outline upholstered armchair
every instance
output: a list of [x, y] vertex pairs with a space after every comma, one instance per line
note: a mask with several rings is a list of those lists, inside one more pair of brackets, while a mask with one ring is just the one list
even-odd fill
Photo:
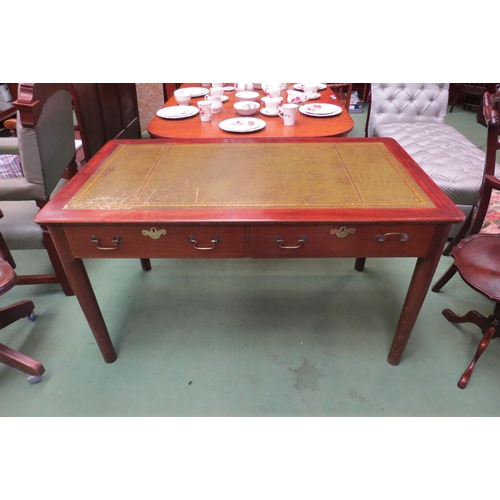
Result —
[[75, 145], [72, 97], [70, 84], [20, 84], [18, 99], [15, 103], [17, 110], [17, 140], [22, 171], [22, 177], [0, 178], [0, 207], [5, 215], [0, 221], [0, 231], [10, 250], [30, 248], [46, 248], [56, 274], [27, 276], [19, 275], [18, 284], [47, 283], [60, 283], [66, 295], [74, 295], [72, 291], [48, 232], [33, 222], [34, 215], [49, 199], [52, 193], [64, 183], [63, 176], [69, 171], [71, 176], [77, 170], [74, 165]]

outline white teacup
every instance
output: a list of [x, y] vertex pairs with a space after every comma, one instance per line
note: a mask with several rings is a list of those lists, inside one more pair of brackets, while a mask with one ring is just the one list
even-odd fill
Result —
[[274, 97], [272, 98], [280, 97], [281, 93], [281, 89], [278, 87], [270, 87], [265, 90], [267, 98], [268, 97]]
[[269, 113], [273, 114], [277, 114], [278, 107], [281, 103], [283, 99], [282, 97], [263, 97], [261, 102], [264, 102], [265, 106]]
[[206, 100], [202, 100], [197, 103], [197, 104], [200, 111], [200, 118], [202, 122], [206, 122], [211, 121], [211, 117], [213, 113], [212, 109], [211, 102], [210, 102]]
[[224, 83], [212, 83], [212, 85], [211, 83], [212, 87], [223, 87], [224, 85]]
[[179, 105], [185, 105], [185, 106], [189, 105], [191, 99], [191, 95], [190, 91], [183, 89], [179, 89], [174, 91], [174, 95], [176, 100]]
[[296, 118], [297, 110], [299, 106], [295, 104], [285, 104], [278, 108], [278, 115], [284, 119], [284, 125], [291, 126], [295, 124]]
[[319, 84], [317, 83], [305, 83], [303, 87], [304, 88], [304, 92], [308, 98], [310, 98], [318, 92]]
[[210, 94], [213, 96], [223, 96], [224, 94], [224, 89], [221, 85], [220, 87], [215, 87], [215, 86], [210, 89]]

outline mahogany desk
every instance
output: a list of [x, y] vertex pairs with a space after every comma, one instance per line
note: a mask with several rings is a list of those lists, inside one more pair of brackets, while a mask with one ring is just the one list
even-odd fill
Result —
[[[201, 122], [199, 114], [194, 117], [174, 120], [161, 118], [155, 115], [148, 125], [147, 130], [152, 138], [175, 139], [206, 138], [233, 138], [237, 136], [243, 139], [259, 140], [263, 138], [298, 137], [336, 137], [347, 136], [354, 127], [354, 122], [349, 114], [338, 100], [332, 100], [331, 96], [335, 94], [328, 88], [319, 91], [321, 97], [315, 100], [307, 101], [309, 103], [323, 103], [336, 104], [342, 108], [342, 113], [332, 117], [310, 117], [297, 112], [296, 124], [292, 126], [285, 126], [281, 117], [277, 116], [272, 117], [266, 116], [259, 111], [253, 116], [266, 121], [266, 128], [255, 132], [242, 134], [237, 134], [224, 131], [219, 128], [219, 123], [225, 119], [241, 117], [232, 106], [239, 100], [235, 97], [235, 91], [225, 92], [228, 97], [228, 101], [222, 104], [222, 112], [212, 115], [211, 122]], [[164, 107], [178, 105], [173, 95], [167, 102]], [[205, 97], [191, 98], [190, 105], [197, 106], [197, 102]], [[201, 87], [201, 84], [184, 84], [180, 87]], [[266, 94], [261, 90], [256, 90], [261, 96], [258, 100], [262, 107], [264, 106], [260, 99]], [[286, 91], [282, 90], [283, 103], [286, 103]], [[288, 89], [293, 90], [293, 85], [289, 84]]]
[[111, 363], [117, 357], [83, 262], [84, 258], [152, 258], [169, 258], [386, 257], [416, 257], [416, 264], [388, 358], [389, 364], [399, 363], [431, 281], [451, 225], [464, 219], [463, 214], [393, 139], [270, 139], [253, 143], [241, 139], [184, 141], [138, 140], [110, 141], [35, 217], [36, 222], [47, 225], [77, 297], [105, 361]]

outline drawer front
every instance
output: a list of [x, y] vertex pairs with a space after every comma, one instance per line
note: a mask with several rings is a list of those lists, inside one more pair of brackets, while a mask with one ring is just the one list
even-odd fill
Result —
[[265, 226], [251, 228], [251, 256], [257, 258], [306, 257], [384, 257], [388, 256], [407, 257], [417, 257], [426, 255], [432, 236], [434, 227], [430, 225], [386, 224], [377, 225], [365, 224], [331, 225]]
[[74, 256], [78, 258], [237, 258], [244, 257], [244, 231], [242, 226], [162, 225], [151, 226], [137, 225], [114, 225], [88, 226], [82, 225], [66, 227], [65, 233]]

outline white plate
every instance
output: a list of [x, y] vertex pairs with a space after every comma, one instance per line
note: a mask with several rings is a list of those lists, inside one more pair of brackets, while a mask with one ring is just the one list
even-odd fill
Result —
[[338, 106], [331, 104], [320, 103], [316, 104], [307, 104], [299, 107], [299, 111], [303, 114], [310, 116], [320, 117], [323, 116], [334, 116], [339, 114], [342, 112], [342, 108]]
[[224, 91], [234, 91], [235, 89], [235, 87], [233, 86], [227, 86], [223, 87], [224, 89]]
[[190, 87], [182, 89], [191, 93], [191, 97], [199, 97], [208, 94], [209, 90], [209, 89], [201, 87]]
[[157, 111], [157, 116], [167, 119], [178, 119], [191, 117], [196, 115], [199, 111], [198, 107], [190, 106], [170, 106], [161, 109]]
[[228, 132], [244, 133], [249, 132], [253, 132], [261, 129], [266, 126], [266, 121], [256, 118], [233, 118], [222, 121], [219, 125], [220, 128]]
[[262, 114], [266, 115], [267, 116], [278, 116], [278, 111], [272, 112], [266, 108], [264, 108], [260, 110]]
[[[304, 91], [303, 90], [303, 88], [304, 84], [302, 83], [298, 83], [292, 86], [296, 90]], [[318, 90], [323, 90], [327, 88], [327, 85], [325, 84], [320, 84], [319, 83]]]

